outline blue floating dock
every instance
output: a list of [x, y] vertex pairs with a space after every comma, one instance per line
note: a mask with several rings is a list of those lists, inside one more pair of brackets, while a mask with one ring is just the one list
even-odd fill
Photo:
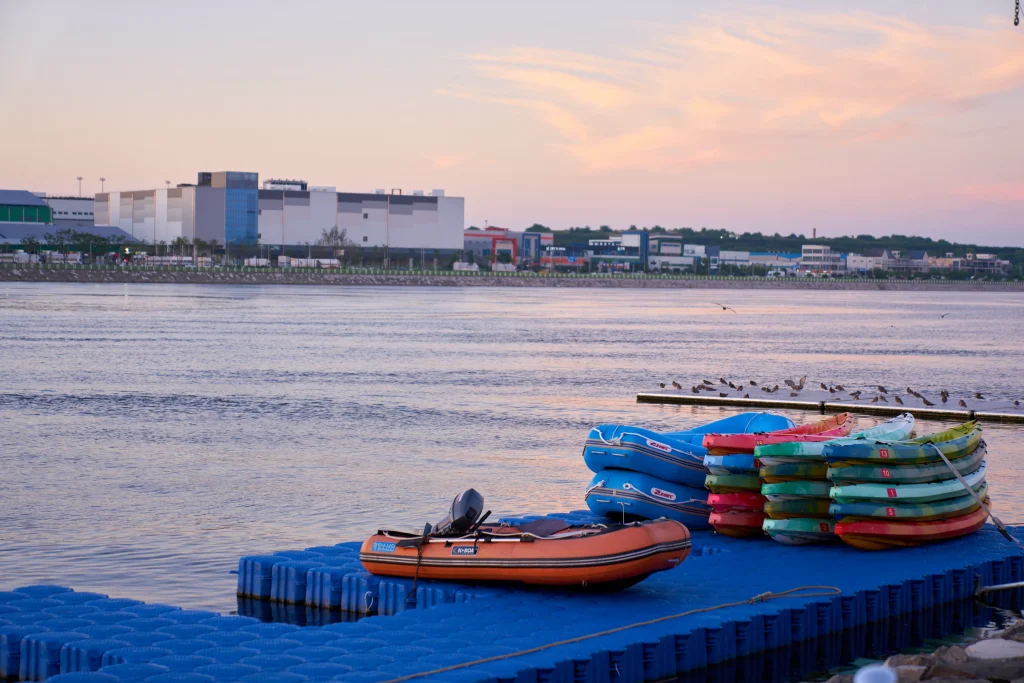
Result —
[[[359, 568], [356, 543], [241, 558], [238, 591], [257, 591], [280, 609], [333, 610], [345, 607], [371, 616], [355, 621], [301, 626], [115, 599], [58, 586], [28, 586], [0, 593], [0, 675], [26, 680], [89, 681], [386, 681], [407, 676], [426, 681], [481, 681], [489, 683], [638, 682], [688, 676], [722, 667], [736, 675], [736, 667], [751, 666], [750, 678], [760, 678], [768, 669], [788, 666], [789, 656], [771, 659], [777, 651], [813, 665], [823, 646], [830, 652], [863, 653], [867, 644], [888, 638], [891, 619], [908, 620], [920, 632], [936, 623], [952, 629], [959, 621], [954, 607], [969, 602], [978, 587], [1024, 580], [1024, 557], [990, 526], [967, 538], [919, 547], [870, 554], [840, 545], [791, 547], [764, 540], [738, 540], [697, 531], [691, 557], [677, 569], [660, 573], [618, 594], [420, 581], [414, 606], [407, 602], [412, 581], [372, 577]], [[842, 593], [748, 603], [753, 596], [808, 585], [836, 586]], [[677, 618], [658, 619], [726, 603], [734, 606]], [[589, 512], [552, 515], [575, 521], [589, 520]]]

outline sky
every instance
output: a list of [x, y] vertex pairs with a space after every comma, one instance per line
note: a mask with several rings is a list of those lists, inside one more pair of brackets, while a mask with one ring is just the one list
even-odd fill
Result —
[[537, 222], [556, 228], [587, 225], [688, 227], [785, 234], [912, 234], [987, 244], [1024, 246], [1024, 26], [1013, 28], [1013, 0], [899, 2], [798, 0], [764, 3], [660, 1], [368, 2], [177, 1], [173, 3], [0, 0], [0, 187], [75, 195], [81, 175], [83, 195], [106, 190], [148, 189], [195, 179], [198, 170], [257, 171], [261, 177], [298, 178], [347, 191], [436, 189], [466, 198], [466, 224], [522, 228]]

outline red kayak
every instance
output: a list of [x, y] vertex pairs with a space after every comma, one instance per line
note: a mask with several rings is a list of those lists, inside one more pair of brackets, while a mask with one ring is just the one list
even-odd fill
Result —
[[714, 512], [723, 513], [735, 510], [742, 511], [761, 511], [767, 501], [766, 497], [758, 493], [750, 492], [734, 492], [732, 493], [711, 493], [708, 497], [708, 503]]
[[716, 531], [724, 535], [740, 538], [763, 535], [762, 527], [766, 516], [761, 510], [743, 510], [736, 509], [726, 512], [712, 512], [709, 518], [710, 523]]
[[929, 542], [960, 537], [977, 531], [985, 524], [988, 514], [984, 508], [979, 508], [973, 512], [943, 520], [910, 522], [911, 521], [891, 521], [876, 519], [838, 522], [835, 527], [835, 533], [847, 544], [861, 549], [872, 550], [914, 546]]
[[850, 413], [841, 413], [818, 422], [777, 431], [760, 433], [708, 434], [703, 437], [703, 446], [713, 455], [748, 453], [753, 455], [755, 447], [761, 445], [805, 441], [816, 442], [825, 441], [849, 435], [853, 427], [854, 419]]

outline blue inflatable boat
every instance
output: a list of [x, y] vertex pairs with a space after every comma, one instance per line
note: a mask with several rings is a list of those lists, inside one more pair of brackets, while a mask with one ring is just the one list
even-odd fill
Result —
[[663, 480], [702, 489], [708, 470], [704, 463], [708, 452], [699, 444], [706, 433], [747, 433], [785, 429], [793, 426], [793, 422], [783, 416], [760, 412], [750, 412], [739, 414], [684, 431], [660, 433], [638, 427], [622, 425], [599, 425], [590, 430], [585, 445], [583, 456], [588, 468], [596, 473], [609, 468], [628, 470], [648, 474]]
[[663, 517], [681, 522], [690, 529], [710, 529], [708, 519], [712, 510], [707, 503], [708, 491], [662, 480], [649, 475], [622, 470], [608, 469], [596, 473], [586, 492], [586, 502], [590, 510], [617, 520], [636, 518], [655, 519]]

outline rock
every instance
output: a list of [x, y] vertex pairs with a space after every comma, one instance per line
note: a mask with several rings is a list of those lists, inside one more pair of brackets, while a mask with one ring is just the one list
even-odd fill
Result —
[[974, 643], [966, 648], [966, 653], [971, 660], [1000, 660], [1024, 658], [1024, 643], [1000, 638], [994, 638]]
[[898, 654], [891, 656], [885, 660], [885, 665], [893, 669], [903, 666], [928, 666], [937, 662], [933, 656], [924, 654]]
[[928, 668], [926, 665], [905, 665], [901, 666], [891, 667], [897, 675], [899, 683], [915, 683], [922, 680]]
[[958, 665], [942, 663], [930, 667], [923, 680], [966, 681], [981, 679], [969, 665], [963, 664]]
[[969, 657], [965, 649], [956, 645], [951, 646], [944, 646], [937, 649], [933, 656], [940, 662], [955, 664], [963, 664], [967, 662]]

